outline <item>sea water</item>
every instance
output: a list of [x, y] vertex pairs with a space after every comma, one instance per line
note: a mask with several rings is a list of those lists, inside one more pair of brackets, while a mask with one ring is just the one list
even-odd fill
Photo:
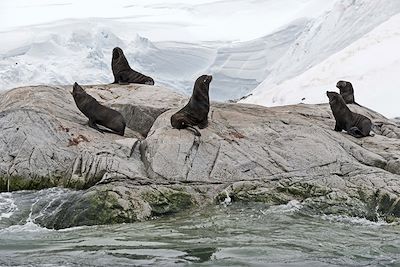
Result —
[[286, 205], [272, 206], [255, 203], [244, 204], [232, 202], [227, 205], [217, 205], [198, 210], [161, 218], [154, 218], [148, 221], [129, 224], [78, 227], [60, 230], [46, 229], [36, 224], [35, 220], [47, 213], [52, 202], [63, 199], [70, 191], [63, 189], [49, 189], [40, 191], [25, 191], [10, 193], [0, 193], [0, 266], [165, 266], [184, 266], [188, 265], [203, 266], [400, 266], [400, 225], [381, 222], [371, 222], [365, 219], [340, 216], [318, 216], [307, 214], [302, 211], [300, 202], [292, 201]]

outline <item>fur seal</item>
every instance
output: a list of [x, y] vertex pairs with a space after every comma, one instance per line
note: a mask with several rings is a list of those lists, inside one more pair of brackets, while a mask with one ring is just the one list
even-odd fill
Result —
[[201, 129], [208, 127], [208, 115], [210, 107], [209, 96], [209, 86], [212, 79], [212, 75], [201, 75], [195, 82], [193, 92], [188, 104], [176, 113], [171, 116], [171, 123], [172, 127], [177, 129], [190, 128], [194, 130], [197, 136], [201, 136], [200, 132], [192, 126], [197, 126]]
[[354, 113], [348, 108], [342, 96], [335, 92], [328, 92], [327, 90], [327, 95], [329, 99], [329, 103], [334, 116], [336, 121], [336, 124], [334, 130], [339, 131], [345, 130], [351, 135], [357, 138], [365, 137], [370, 135], [370, 132], [372, 128], [372, 123], [370, 119], [365, 116], [360, 114]]
[[111, 64], [112, 70], [114, 77], [114, 83], [124, 84], [135, 83], [141, 84], [154, 85], [154, 80], [150, 77], [133, 70], [130, 66], [121, 48], [115, 46], [112, 53], [112, 60]]
[[360, 106], [359, 104], [355, 102], [354, 94], [354, 90], [352, 85], [351, 82], [345, 81], [339, 81], [338, 83], [337, 81], [336, 87], [340, 90], [340, 94], [343, 98], [346, 104], [355, 104]]
[[[102, 133], [107, 132], [114, 133], [123, 136], [124, 134], [126, 123], [124, 117], [117, 111], [102, 105], [94, 98], [85, 92], [83, 88], [75, 82], [73, 86], [73, 92], [71, 93], [78, 108], [89, 120], [89, 126], [97, 130]], [[107, 128], [113, 130], [111, 131], [103, 130], [98, 127], [97, 124], [101, 125]]]

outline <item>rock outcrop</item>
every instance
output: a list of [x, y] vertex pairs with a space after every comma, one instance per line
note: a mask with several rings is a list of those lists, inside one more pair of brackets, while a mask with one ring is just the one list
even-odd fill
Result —
[[62, 186], [77, 190], [61, 201], [54, 201], [47, 209], [53, 211], [38, 219], [38, 223], [51, 228], [62, 228], [81, 225], [131, 222], [220, 202], [228, 193], [233, 201], [259, 201], [271, 204], [282, 204], [294, 199], [302, 202], [304, 212], [339, 214], [363, 217], [373, 220], [380, 218], [390, 221], [400, 218], [400, 125], [366, 108], [350, 105], [353, 111], [366, 115], [374, 122], [375, 136], [356, 139], [347, 134], [333, 131], [334, 120], [328, 104], [312, 105], [297, 105], [271, 108], [240, 104], [212, 103], [209, 127], [201, 131], [202, 137], [196, 137], [191, 131], [171, 129], [170, 116], [186, 103], [187, 98], [161, 87], [138, 85], [104, 85], [83, 87], [102, 103], [118, 110], [124, 115], [129, 129], [124, 137], [111, 134], [102, 134], [86, 126], [87, 120], [77, 109], [69, 92], [72, 88], [42, 86], [18, 88], [4, 93], [0, 96], [0, 190], [38, 189], [56, 186]]

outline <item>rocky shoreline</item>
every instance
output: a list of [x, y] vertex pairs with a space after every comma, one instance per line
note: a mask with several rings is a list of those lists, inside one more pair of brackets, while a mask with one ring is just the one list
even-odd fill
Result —
[[400, 190], [400, 126], [377, 113], [365, 108], [354, 105], [348, 105], [353, 111], [368, 116], [374, 123], [375, 136], [357, 139], [343, 132], [339, 133], [333, 131], [335, 122], [328, 104], [287, 106], [270, 108], [258, 106], [232, 103], [212, 103], [209, 117], [210, 123], [209, 127], [201, 131], [202, 137], [195, 137], [191, 131], [171, 129], [169, 117], [187, 102], [187, 98], [162, 87], [132, 84], [127, 86], [109, 85], [85, 86], [85, 90], [103, 104], [121, 112], [126, 119], [128, 128], [124, 137], [111, 134], [102, 134], [86, 125], [87, 119], [76, 107], [70, 92], [72, 86], [39, 86], [18, 88], [2, 93], [0, 100], [0, 191], [41, 189], [57, 186], [75, 189], [63, 203], [53, 203], [55, 212], [41, 218], [37, 223], [49, 228], [63, 228], [82, 225], [87, 225], [132, 222], [221, 202], [228, 192], [233, 201], [255, 201], [270, 204], [284, 204], [294, 199], [302, 202], [304, 210], [317, 213], [350, 215], [375, 220], [379, 218], [389, 221], [397, 220], [400, 216], [399, 194]]

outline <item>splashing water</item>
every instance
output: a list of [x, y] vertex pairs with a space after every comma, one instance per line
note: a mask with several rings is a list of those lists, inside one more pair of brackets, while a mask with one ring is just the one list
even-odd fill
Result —
[[0, 193], [0, 221], [4, 218], [10, 218], [14, 213], [14, 212], [18, 210], [18, 209], [16, 205], [12, 196], [12, 193]]

